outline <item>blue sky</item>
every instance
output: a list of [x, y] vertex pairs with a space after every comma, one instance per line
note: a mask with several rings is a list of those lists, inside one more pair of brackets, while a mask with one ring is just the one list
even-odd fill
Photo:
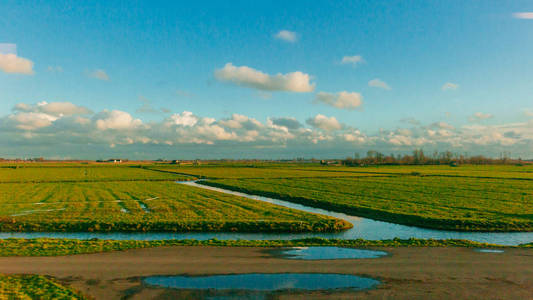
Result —
[[[185, 156], [233, 157], [237, 148], [240, 156], [267, 158], [306, 156], [343, 156], [373, 148], [385, 152], [408, 152], [415, 148], [496, 155], [505, 150], [527, 158], [533, 148], [533, 25], [533, 3], [529, 1], [402, 1], [377, 2], [355, 1], [271, 1], [196, 1], [192, 2], [122, 1], [63, 2], [3, 1], [0, 5], [0, 59], [0, 105], [1, 129], [0, 156], [18, 157], [31, 156], [97, 158], [92, 146], [100, 156], [118, 155], [146, 158]], [[292, 118], [299, 122], [298, 128], [282, 128], [273, 119]], [[46, 106], [46, 103], [68, 103], [88, 110], [77, 110], [72, 106]], [[258, 121], [256, 125], [242, 126], [245, 119], [234, 114]], [[14, 63], [22, 63], [22, 69], [9, 69]], [[305, 84], [303, 90], [293, 87], [297, 82]], [[371, 80], [381, 83], [380, 87], [369, 86]], [[185, 115], [197, 121], [185, 124]], [[295, 82], [286, 75], [296, 73]], [[33, 64], [28, 71], [27, 60]]]

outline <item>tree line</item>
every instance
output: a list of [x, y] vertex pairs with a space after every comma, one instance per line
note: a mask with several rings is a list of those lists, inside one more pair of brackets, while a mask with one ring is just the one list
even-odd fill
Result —
[[360, 157], [358, 153], [351, 157], [341, 160], [341, 164], [349, 166], [380, 165], [445, 165], [474, 164], [479, 165], [502, 164], [524, 164], [524, 162], [521, 158], [515, 159], [510, 158], [511, 154], [508, 152], [502, 152], [498, 158], [492, 158], [481, 155], [469, 156], [465, 154], [454, 153], [450, 151], [439, 152], [435, 151], [429, 155], [424, 153], [423, 149], [416, 149], [410, 154], [395, 154], [386, 155], [380, 152], [373, 150], [368, 151], [365, 157]]

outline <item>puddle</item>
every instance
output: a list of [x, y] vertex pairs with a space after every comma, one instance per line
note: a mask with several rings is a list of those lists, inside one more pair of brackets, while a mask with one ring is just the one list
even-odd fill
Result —
[[387, 256], [388, 252], [371, 250], [339, 247], [294, 247], [292, 248], [287, 248], [279, 250], [275, 250], [275, 254], [283, 258], [309, 260], [321, 260], [344, 259], [360, 259], [377, 258]]
[[178, 289], [207, 290], [233, 290], [255, 292], [269, 292], [293, 290], [314, 291], [318, 290], [321, 291], [337, 289], [342, 289], [359, 290], [372, 288], [379, 284], [378, 280], [353, 275], [339, 274], [294, 273], [273, 274], [256, 273], [252, 274], [211, 275], [205, 276], [154, 276], [145, 278], [144, 282], [149, 285]]
[[504, 250], [498, 249], [475, 249], [476, 252], [485, 253], [504, 253]]

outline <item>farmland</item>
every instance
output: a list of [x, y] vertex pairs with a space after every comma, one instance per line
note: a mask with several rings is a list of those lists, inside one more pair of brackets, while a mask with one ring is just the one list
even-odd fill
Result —
[[188, 166], [181, 167], [169, 165], [165, 166], [159, 166], [159, 165], [147, 167], [149, 169], [175, 173], [176, 174], [187, 175], [200, 178], [215, 179], [240, 178], [305, 178], [328, 177], [345, 177], [368, 176], [384, 176], [383, 174], [377, 173], [373, 174], [348, 172], [338, 172], [329, 168], [319, 167], [312, 168], [289, 165], [268, 165], [248, 166], [250, 165], [239, 166], [224, 164], [226, 165], [200, 166], [196, 167]]
[[395, 223], [432, 228], [465, 231], [533, 231], [533, 169], [531, 165], [517, 166], [513, 165], [411, 166], [373, 166], [365, 167], [321, 166], [317, 164], [252, 163], [246, 164], [218, 163], [198, 166], [164, 164], [120, 165], [70, 164], [4, 165], [0, 167], [0, 230], [7, 231], [228, 231], [250, 232], [273, 231], [279, 232], [332, 231], [351, 226], [342, 221], [221, 193], [175, 184], [176, 180], [208, 179], [203, 184], [291, 201], [307, 205]]
[[317, 207], [329, 209], [396, 223], [443, 229], [481, 231], [533, 231], [533, 182], [528, 180], [497, 179], [476, 177], [463, 177], [402, 175], [389, 177], [361, 176], [345, 178], [294, 178], [290, 180], [278, 179], [224, 179], [202, 182], [204, 184], [273, 197]]
[[339, 230], [350, 225], [340, 220], [285, 208], [240, 197], [176, 184], [172, 181], [144, 181], [120, 182], [110, 181], [108, 182], [24, 183], [6, 183], [0, 184], [1, 221], [0, 226], [1, 231], [248, 231], [274, 231], [279, 232], [324, 231]]
[[194, 179], [189, 177], [176, 174], [150, 171], [136, 166], [114, 166], [106, 165], [102, 166], [84, 165], [79, 164], [62, 166], [60, 165], [44, 166], [40, 165], [30, 167], [20, 164], [16, 165], [8, 165], [0, 167], [0, 183], [9, 183], [32, 182], [36, 183], [45, 182], [69, 182], [92, 181], [137, 181], [180, 180]]

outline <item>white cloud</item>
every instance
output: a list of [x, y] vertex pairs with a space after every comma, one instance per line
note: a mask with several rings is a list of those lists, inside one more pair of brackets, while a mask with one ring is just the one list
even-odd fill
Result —
[[363, 57], [359, 55], [355, 55], [353, 56], [344, 56], [341, 61], [342, 64], [351, 64], [354, 66], [364, 62]]
[[6, 73], [32, 75], [34, 74], [33, 65], [32, 61], [25, 58], [19, 57], [15, 54], [7, 53], [9, 54], [4, 54], [0, 53], [0, 70]]
[[28, 112], [43, 113], [58, 117], [77, 115], [90, 114], [91, 112], [87, 107], [79, 106], [69, 102], [53, 102], [49, 103], [45, 101], [43, 101], [33, 105], [22, 103], [18, 103], [14, 108], [15, 111]]
[[8, 117], [10, 120], [16, 123], [16, 128], [24, 130], [34, 130], [51, 126], [54, 122], [59, 120], [64, 117], [88, 114], [92, 113], [90, 110], [84, 107], [73, 104], [69, 102], [52, 102], [50, 103], [43, 101], [35, 105], [20, 103], [16, 105], [13, 109], [16, 113]]
[[233, 114], [231, 119], [228, 119], [219, 121], [219, 124], [232, 129], [238, 129], [243, 128], [248, 130], [252, 130], [260, 128], [263, 126], [260, 122], [255, 119], [242, 115], [238, 114]]
[[320, 92], [316, 95], [315, 102], [321, 102], [334, 107], [341, 109], [345, 109], [352, 110], [357, 108], [361, 106], [363, 102], [363, 98], [360, 93], [352, 92], [342, 91], [335, 94], [331, 93], [324, 92]]
[[373, 79], [368, 82], [368, 86], [372, 87], [381, 88], [386, 90], [390, 90], [391, 89], [389, 85], [385, 82], [377, 78], [375, 79]]
[[297, 41], [297, 35], [295, 32], [286, 30], [281, 30], [274, 36], [277, 40], [278, 39], [288, 42], [293, 43]]
[[128, 113], [123, 111], [117, 110], [107, 111], [109, 110], [104, 110], [95, 116], [95, 121], [96, 127], [100, 130], [110, 130], [108, 129], [117, 130], [122, 130], [133, 129], [142, 125], [142, 121], [139, 119], [135, 119]]
[[454, 129], [455, 127], [445, 122], [437, 122], [433, 123], [428, 126], [429, 128], [446, 129]]
[[[252, 157], [259, 153], [263, 153], [265, 158], [293, 156], [295, 152], [315, 155], [320, 152], [325, 156], [335, 153], [350, 153], [374, 149], [384, 153], [406, 153], [420, 147], [429, 152], [437, 151], [467, 152], [473, 154], [496, 154], [502, 151], [510, 151], [515, 155], [523, 155], [528, 158], [533, 148], [533, 120], [526, 122], [491, 125], [478, 122], [463, 126], [455, 126], [442, 122], [427, 124], [413, 122], [392, 130], [382, 129], [370, 135], [349, 126], [341, 124], [336, 118], [318, 114], [308, 119], [302, 124], [292, 117], [272, 117], [263, 122], [252, 117], [233, 113], [229, 118], [217, 119], [197, 115], [187, 111], [145, 123], [126, 112], [111, 110], [105, 110], [95, 114], [71, 103], [53, 102], [41, 102], [37, 104], [20, 103], [13, 108], [13, 112], [0, 118], [0, 147], [7, 153], [16, 153], [21, 156], [27, 153], [37, 156], [49, 154], [71, 156], [74, 152], [81, 157], [102, 158], [119, 152], [128, 157], [147, 158], [170, 157], [177, 155], [189, 157], [240, 157], [244, 154]], [[110, 145], [114, 145], [114, 152], [108, 152]], [[258, 149], [267, 152], [254, 152]]]
[[198, 123], [199, 119], [199, 117], [195, 116], [192, 112], [188, 111], [184, 111], [180, 114], [173, 114], [170, 118], [172, 124], [176, 125], [185, 126], [189, 126], [189, 127], [193, 126]]
[[473, 122], [483, 120], [490, 119], [494, 117], [493, 115], [488, 113], [476, 112], [468, 119]]
[[246, 66], [236, 67], [232, 63], [228, 63], [221, 69], [215, 70], [215, 77], [220, 81], [230, 82], [235, 84], [266, 91], [277, 91], [300, 92], [309, 92], [313, 91], [315, 85], [310, 83], [310, 75], [298, 71], [285, 74], [279, 73], [275, 75], [270, 75]]
[[518, 12], [513, 14], [513, 17], [519, 19], [533, 19], [533, 12]]
[[16, 123], [16, 128], [24, 130], [33, 130], [41, 128], [50, 126], [55, 121], [59, 118], [58, 117], [52, 116], [44, 113], [28, 112], [21, 112], [10, 116], [10, 120], [15, 121]]
[[90, 76], [91, 77], [100, 80], [105, 81], [109, 81], [110, 78], [109, 77], [105, 70], [101, 69], [97, 69], [95, 70], [89, 74]]
[[459, 88], [459, 85], [455, 83], [447, 82], [442, 86], [441, 90], [442, 89], [443, 91], [450, 90], [455, 90]]
[[307, 119], [306, 123], [313, 127], [322, 129], [327, 131], [331, 131], [338, 130], [342, 128], [342, 126], [337, 120], [335, 117], [328, 117], [321, 114], [317, 114], [315, 117]]

